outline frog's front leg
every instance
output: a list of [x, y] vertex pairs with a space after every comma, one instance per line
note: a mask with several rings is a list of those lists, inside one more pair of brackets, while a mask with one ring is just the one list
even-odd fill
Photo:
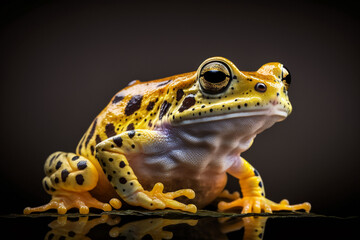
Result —
[[198, 210], [194, 204], [185, 205], [173, 199], [180, 196], [185, 196], [190, 199], [194, 199], [195, 195], [194, 191], [190, 189], [183, 189], [173, 192], [163, 193], [164, 187], [162, 183], [156, 183], [151, 191], [147, 191], [143, 189], [128, 161], [128, 157], [144, 153], [144, 148], [148, 149], [155, 145], [160, 145], [165, 142], [167, 138], [161, 132], [149, 130], [131, 130], [118, 135], [103, 141], [96, 146], [96, 156], [109, 180], [121, 198], [129, 204], [135, 206], [140, 206], [150, 210], [169, 208], [192, 212], [196, 212]]
[[294, 211], [302, 209], [309, 213], [311, 207], [310, 203], [305, 202], [305, 203], [293, 205], [289, 205], [289, 202], [285, 199], [280, 202], [281, 203], [276, 203], [265, 198], [265, 193], [263, 183], [261, 178], [257, 170], [252, 167], [245, 159], [241, 158], [240, 161], [236, 162], [227, 172], [240, 180], [239, 181], [243, 197], [235, 200], [229, 203], [224, 202], [220, 202], [218, 206], [219, 210], [222, 211], [232, 208], [237, 207], [242, 207], [242, 213], [259, 213], [262, 211], [269, 213], [273, 211], [286, 210]]

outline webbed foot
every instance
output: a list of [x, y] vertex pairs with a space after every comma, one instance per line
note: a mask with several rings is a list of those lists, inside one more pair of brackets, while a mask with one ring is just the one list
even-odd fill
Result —
[[[59, 214], [65, 214], [69, 209], [74, 208], [79, 209], [79, 214], [89, 214], [89, 207], [100, 209], [104, 211], [112, 211], [110, 204], [101, 202], [92, 197], [89, 192], [83, 192], [79, 193], [73, 192], [72, 193], [68, 192], [64, 192], [52, 196], [52, 200], [47, 204], [37, 207], [32, 208], [28, 207], [23, 210], [24, 214], [29, 214], [33, 212], [42, 212], [46, 211], [50, 209], [56, 209]], [[119, 202], [115, 201], [116, 202], [110, 202], [117, 207], [119, 206]], [[114, 201], [113, 199], [110, 201]]]
[[156, 183], [151, 191], [147, 191], [145, 190], [136, 192], [130, 196], [125, 199], [129, 204], [136, 206], [140, 206], [150, 210], [168, 208], [181, 210], [194, 213], [197, 211], [197, 207], [193, 204], [189, 204], [187, 205], [179, 202], [173, 199], [181, 196], [185, 196], [190, 199], [193, 199], [195, 196], [195, 192], [190, 189], [183, 189], [173, 192], [163, 193], [164, 185], [161, 183]]
[[307, 212], [310, 212], [311, 207], [310, 203], [306, 202], [301, 204], [289, 205], [289, 201], [285, 199], [280, 202], [281, 203], [276, 203], [263, 197], [242, 197], [244, 198], [239, 198], [233, 201], [228, 203], [224, 202], [220, 202], [218, 205], [219, 210], [222, 211], [237, 207], [242, 207], [242, 213], [246, 214], [247, 213], [261, 213], [262, 211], [268, 213], [272, 213], [272, 211], [276, 211], [287, 210], [289, 211], [304, 210]]

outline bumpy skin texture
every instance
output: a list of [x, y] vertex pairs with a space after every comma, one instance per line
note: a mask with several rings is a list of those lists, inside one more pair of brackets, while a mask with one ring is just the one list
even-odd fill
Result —
[[[149, 82], [132, 81], [127, 87], [116, 94], [105, 108], [94, 120], [76, 148], [76, 154], [59, 152], [50, 155], [45, 164], [46, 176], [43, 181], [44, 188], [52, 197], [51, 203], [35, 208], [25, 208], [24, 214], [55, 208], [60, 213], [64, 213], [71, 208], [79, 208], [81, 213], [89, 213], [89, 207], [99, 208], [105, 211], [111, 210], [109, 203], [116, 209], [122, 206], [120, 199], [133, 206], [139, 206], [149, 209], [157, 209], [170, 208], [193, 212], [211, 202], [218, 196], [227, 197], [234, 201], [228, 203], [220, 202], [219, 209], [223, 211], [235, 207], [243, 207], [243, 213], [279, 210], [310, 210], [310, 204], [306, 203], [290, 206], [286, 199], [277, 204], [265, 198], [264, 186], [259, 174], [240, 154], [251, 146], [256, 135], [289, 115], [292, 109], [288, 96], [288, 89], [291, 81], [289, 71], [279, 63], [267, 63], [255, 72], [239, 71], [233, 63], [223, 57], [216, 57], [205, 60], [196, 71]], [[227, 172], [239, 179], [243, 197], [223, 192]], [[173, 199], [184, 196], [181, 202]]]

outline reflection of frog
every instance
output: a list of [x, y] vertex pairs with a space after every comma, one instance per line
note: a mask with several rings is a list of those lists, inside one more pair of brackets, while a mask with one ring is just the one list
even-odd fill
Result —
[[[105, 237], [109, 234], [111, 238], [124, 239], [171, 239], [175, 236], [175, 239], [227, 239], [226, 234], [232, 233], [239, 236], [243, 235], [243, 240], [260, 240], [263, 238], [267, 217], [246, 217], [242, 218], [238, 217], [233, 218], [225, 217], [221, 218], [213, 217], [205, 217], [198, 219], [189, 219], [188, 215], [173, 217], [171, 219], [163, 218], [158, 216], [154, 218], [149, 218], [130, 216], [122, 217], [114, 215], [104, 215], [90, 219], [88, 216], [70, 220], [65, 216], [60, 216], [48, 225], [51, 229], [46, 235], [44, 239], [86, 239], [90, 240], [92, 236], [101, 236]], [[243, 229], [245, 233], [238, 232]], [[111, 226], [110, 230], [107, 226]]]
[[117, 217], [113, 217], [108, 215], [101, 215], [103, 216], [89, 220], [89, 216], [81, 217], [77, 220], [70, 220], [65, 216], [61, 216], [47, 225], [52, 229], [46, 234], [45, 239], [84, 239], [91, 240], [86, 236], [90, 231], [90, 230], [99, 225], [105, 223], [111, 226], [119, 224], [121, 218]]
[[[60, 213], [64, 213], [71, 207], [79, 208], [81, 213], [89, 213], [89, 206], [109, 211], [112, 207], [103, 201], [109, 201], [114, 208], [119, 208], [121, 204], [117, 197], [132, 205], [152, 209], [170, 208], [193, 212], [213, 201], [223, 190], [227, 180], [226, 172], [239, 179], [243, 196], [230, 203], [221, 202], [218, 209], [223, 210], [238, 206], [243, 207], [243, 213], [278, 210], [310, 210], [310, 203], [290, 206], [285, 199], [279, 204], [266, 200], [263, 183], [258, 173], [240, 154], [250, 147], [256, 135], [274, 124], [286, 118], [292, 109], [287, 95], [291, 79], [288, 70], [279, 63], [268, 63], [255, 72], [239, 71], [234, 64], [225, 58], [215, 57], [203, 62], [197, 71], [148, 82], [135, 81], [115, 95], [107, 106], [94, 120], [82, 138], [76, 150], [76, 154], [59, 152], [50, 155], [45, 164], [46, 176], [43, 180], [43, 186], [52, 197], [50, 203], [37, 208], [25, 208], [24, 214], [54, 208]], [[188, 206], [172, 199], [181, 196], [185, 196], [192, 200]], [[164, 186], [166, 191], [176, 191], [163, 193]]]
[[225, 234], [243, 229], [244, 229], [244, 234], [242, 239], [245, 240], [259, 240], [263, 239], [265, 228], [266, 222], [268, 218], [269, 217], [246, 217], [242, 218], [221, 218], [219, 219], [221, 232]]
[[151, 236], [151, 239], [172, 239], [174, 234], [170, 231], [163, 230], [163, 228], [168, 226], [173, 225], [178, 228], [179, 227], [175, 225], [186, 224], [190, 226], [195, 226], [198, 222], [198, 220], [192, 219], [176, 219], [154, 218], [147, 218], [149, 219], [144, 219], [127, 223], [122, 226], [115, 226], [110, 230], [109, 235], [114, 238], [121, 237], [125, 239], [143, 239], [147, 235]]

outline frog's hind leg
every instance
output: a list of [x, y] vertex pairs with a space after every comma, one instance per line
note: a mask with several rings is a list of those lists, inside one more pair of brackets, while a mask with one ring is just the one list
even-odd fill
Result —
[[41, 212], [56, 208], [59, 214], [65, 214], [69, 208], [78, 208], [81, 214], [87, 214], [89, 211], [89, 207], [97, 208], [106, 211], [110, 211], [111, 207], [109, 204], [101, 202], [92, 197], [90, 193], [88, 192], [96, 186], [98, 179], [98, 173], [94, 165], [87, 159], [81, 156], [78, 156], [72, 153], [59, 152], [55, 152], [46, 159], [44, 168], [46, 176], [42, 181], [44, 190], [53, 197], [49, 203], [39, 207], [30, 208], [30, 207], [24, 209], [24, 214], [29, 214], [33, 212]]

